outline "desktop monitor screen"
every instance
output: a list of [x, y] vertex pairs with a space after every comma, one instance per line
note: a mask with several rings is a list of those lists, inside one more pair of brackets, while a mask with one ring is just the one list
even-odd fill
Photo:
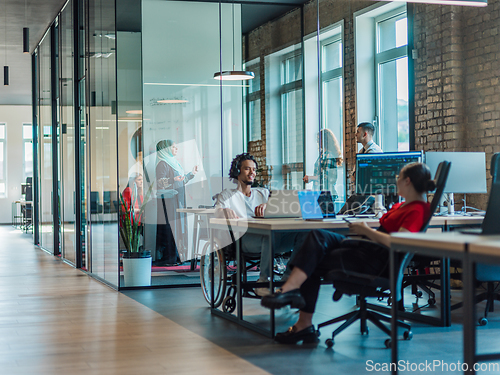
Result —
[[358, 154], [356, 158], [356, 193], [364, 195], [380, 194], [389, 195], [395, 195], [397, 192], [396, 181], [396, 177], [402, 167], [410, 163], [417, 162], [422, 162], [422, 151], [411, 151], [409, 152], [393, 152], [365, 154]]
[[444, 191], [447, 193], [487, 193], [485, 156], [485, 152], [425, 152], [425, 161], [431, 171], [431, 175], [434, 176], [439, 163], [445, 160], [451, 162], [451, 167]]

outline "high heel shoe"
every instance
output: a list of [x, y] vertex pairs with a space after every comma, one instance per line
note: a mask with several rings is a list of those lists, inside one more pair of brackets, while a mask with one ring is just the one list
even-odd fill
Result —
[[312, 325], [302, 330], [297, 331], [295, 326], [290, 327], [286, 332], [277, 333], [275, 337], [275, 341], [284, 344], [295, 344], [301, 340], [304, 344], [315, 344], [319, 342], [318, 334]]

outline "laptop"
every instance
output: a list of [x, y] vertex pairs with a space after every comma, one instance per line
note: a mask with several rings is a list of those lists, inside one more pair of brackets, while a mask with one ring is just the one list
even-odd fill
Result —
[[272, 190], [269, 197], [263, 217], [254, 217], [259, 219], [280, 218], [301, 218], [301, 212], [297, 190]]
[[299, 191], [298, 196], [300, 204], [302, 219], [305, 220], [316, 220], [335, 219], [334, 204], [330, 191]]
[[373, 196], [363, 195], [351, 195], [341, 209], [337, 214], [340, 215], [351, 215], [356, 216], [366, 214], [364, 215], [374, 214], [372, 207], [374, 205], [375, 199]]
[[491, 189], [490, 196], [489, 194], [488, 204], [485, 216], [481, 226], [481, 228], [472, 228], [464, 229], [460, 230], [460, 233], [469, 234], [492, 235], [500, 235], [500, 225], [497, 224], [500, 222], [500, 183], [493, 183]]

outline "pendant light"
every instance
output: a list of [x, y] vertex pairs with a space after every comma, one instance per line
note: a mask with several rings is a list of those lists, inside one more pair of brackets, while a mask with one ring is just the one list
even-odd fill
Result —
[[5, 11], [4, 9], [5, 17], [5, 34], [4, 32], [5, 38], [5, 56], [4, 75], [4, 85], [7, 86], [9, 85], [9, 68], [7, 65], [7, 44], [6, 40], [7, 28], [7, 0], [5, 0]]
[[[233, 70], [229, 71], [221, 71], [215, 73], [213, 78], [217, 80], [225, 81], [248, 80], [255, 78], [255, 73], [248, 71], [235, 71], [235, 59], [234, 24], [234, 0], [232, 6], [232, 21], [233, 39], [232, 48], [233, 66]], [[221, 7], [221, 3], [219, 0], [219, 28], [220, 48], [221, 50], [222, 30], [222, 23], [221, 19], [222, 15]], [[222, 62], [222, 52], [220, 49], [220, 57]]]
[[[24, 27], [23, 30], [23, 53], [29, 53], [29, 29], [28, 27]], [[27, 0], [25, 0], [25, 25], [27, 25]]]

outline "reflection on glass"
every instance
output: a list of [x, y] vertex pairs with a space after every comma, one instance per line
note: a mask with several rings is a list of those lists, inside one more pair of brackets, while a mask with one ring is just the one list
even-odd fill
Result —
[[89, 131], [87, 135], [89, 152], [89, 183], [90, 189], [88, 210], [90, 210], [91, 236], [91, 245], [90, 254], [91, 272], [112, 284], [118, 286], [119, 267], [117, 254], [119, 230], [117, 212], [104, 211], [109, 205], [112, 193], [116, 193], [118, 183], [117, 178], [117, 149], [116, 116], [112, 110], [112, 102], [116, 101], [116, 87], [115, 83], [116, 69], [114, 55], [116, 51], [115, 38], [106, 37], [115, 33], [115, 18], [114, 14], [115, 4], [113, 0], [90, 0], [88, 5], [89, 35], [88, 45], [92, 55], [88, 58], [89, 70], [94, 73], [87, 78], [89, 93]]
[[60, 41], [59, 45], [60, 49], [60, 119], [61, 125], [59, 154], [61, 177], [61, 202], [60, 213], [61, 217], [62, 249], [62, 257], [70, 262], [74, 264], [76, 260], [75, 243], [79, 238], [75, 232], [75, 210], [76, 206], [75, 195], [75, 135], [74, 114], [73, 91], [73, 34], [72, 11], [72, 4], [70, 1], [63, 10], [59, 19]]
[[39, 192], [40, 200], [39, 204], [40, 208], [40, 245], [45, 249], [52, 253], [54, 252], [53, 204], [52, 151], [52, 124], [51, 101], [51, 50], [50, 31], [42, 41], [39, 48], [39, 107], [39, 116], [40, 138], [39, 140], [40, 146], [39, 150], [40, 154], [40, 181]]

